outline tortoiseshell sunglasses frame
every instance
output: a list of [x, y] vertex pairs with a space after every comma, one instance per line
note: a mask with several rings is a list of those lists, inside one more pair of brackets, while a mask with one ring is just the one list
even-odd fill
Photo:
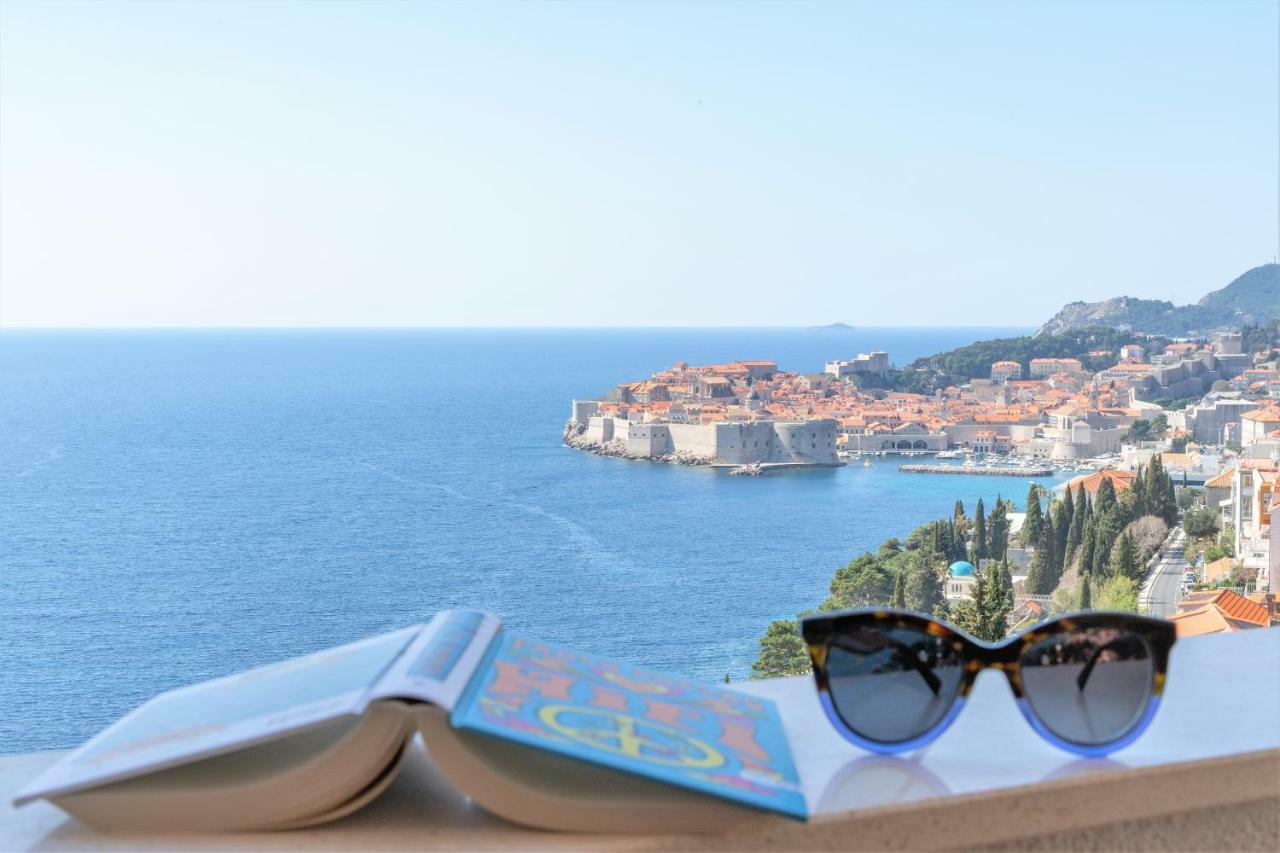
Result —
[[[1089, 611], [1066, 614], [1037, 624], [1025, 631], [995, 644], [978, 640], [959, 629], [917, 612], [869, 608], [819, 614], [801, 619], [801, 632], [808, 649], [820, 701], [830, 722], [847, 740], [865, 749], [882, 754], [895, 754], [924, 746], [940, 736], [958, 716], [981, 670], [990, 668], [1004, 672], [1023, 716], [1038, 734], [1060, 748], [1087, 757], [1102, 756], [1123, 748], [1139, 737], [1152, 720], [1161, 701], [1167, 673], [1169, 655], [1176, 639], [1176, 627], [1169, 621], [1125, 612]], [[948, 711], [929, 730], [909, 740], [893, 742], [873, 741], [853, 731], [836, 710], [829, 688], [827, 658], [831, 640], [843, 631], [868, 626], [917, 630], [950, 643], [964, 666], [961, 683]], [[1020, 662], [1025, 651], [1035, 643], [1060, 633], [1093, 628], [1108, 628], [1128, 632], [1142, 637], [1151, 653], [1153, 674], [1147, 705], [1129, 729], [1115, 739], [1103, 744], [1085, 744], [1069, 741], [1049, 730], [1039, 719], [1025, 696]]]

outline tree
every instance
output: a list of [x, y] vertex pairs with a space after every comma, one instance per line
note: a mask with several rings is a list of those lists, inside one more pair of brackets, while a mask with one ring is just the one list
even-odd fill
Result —
[[1007, 554], [1009, 533], [1008, 502], [998, 497], [995, 508], [988, 521], [990, 544], [988, 557], [996, 561], [1003, 561]]
[[905, 590], [905, 568], [895, 573], [894, 585], [890, 601], [890, 606], [898, 609], [906, 609]]
[[1109, 477], [1103, 477], [1093, 504], [1093, 514], [1100, 516], [1109, 512], [1116, 506], [1117, 498], [1114, 485]]
[[1051, 505], [1051, 521], [1055, 536], [1055, 568], [1059, 578], [1067, 566], [1067, 540], [1069, 536], [1070, 524], [1070, 518], [1064, 501], [1054, 501]]
[[1090, 583], [1090, 575], [1086, 572], [1080, 572], [1077, 588], [1077, 608], [1081, 610], [1086, 610], [1091, 609], [1092, 605]]
[[1039, 486], [1033, 482], [1028, 491], [1026, 506], [1026, 512], [1021, 531], [1021, 539], [1024, 546], [1035, 547], [1039, 541], [1042, 522], [1042, 513], [1039, 495]]
[[1008, 629], [1008, 618], [1013, 609], [1012, 586], [1006, 579], [1007, 573], [1007, 563], [997, 564], [993, 562], [988, 567], [980, 585], [975, 587], [975, 596], [980, 602], [979, 609], [981, 616], [978, 637], [989, 642], [996, 642], [1004, 638]]
[[760, 651], [758, 659], [752, 664], [752, 678], [767, 678], [803, 674], [808, 672], [811, 667], [807, 649], [799, 633], [797, 621], [791, 620], [776, 620], [769, 625], [764, 636], [760, 639]]
[[1120, 536], [1113, 550], [1111, 557], [1111, 576], [1124, 577], [1136, 580], [1143, 575], [1137, 549], [1131, 536], [1126, 532]]
[[917, 558], [908, 571], [904, 586], [905, 607], [921, 613], [931, 614], [937, 605], [944, 602], [941, 585], [936, 569], [927, 560]]
[[830, 584], [830, 597], [821, 605], [820, 610], [835, 610], [886, 604], [891, 597], [894, 580], [872, 554], [864, 553], [836, 572]]
[[1147, 499], [1144, 510], [1161, 518], [1167, 524], [1173, 525], [1177, 519], [1177, 502], [1171, 477], [1165, 472], [1160, 456], [1156, 455], [1140, 474], [1144, 482], [1143, 488]]
[[1129, 492], [1131, 496], [1134, 516], [1141, 515], [1148, 513], [1148, 503], [1146, 485], [1147, 479], [1144, 475], [1143, 466], [1139, 465]]
[[[1064, 556], [1064, 564], [1072, 560], [1083, 541], [1084, 528], [1086, 517], [1088, 513], [1088, 503], [1081, 488], [1080, 499], [1073, 502], [1070, 528], [1068, 534]], [[1072, 491], [1067, 487], [1066, 491], [1069, 497]]]
[[1045, 533], [1045, 525], [1041, 525], [1041, 533], [1034, 550], [1027, 576], [1024, 582], [1026, 593], [1034, 595], [1046, 595], [1051, 593], [1056, 585], [1053, 550], [1052, 545]]
[[1104, 582], [1099, 589], [1097, 605], [1097, 609], [1127, 611], [1136, 612], [1138, 608], [1137, 596], [1138, 590], [1137, 584], [1133, 579], [1123, 576], [1117, 575]]
[[976, 506], [974, 522], [974, 529], [972, 545], [973, 558], [972, 563], [977, 566], [980, 560], [988, 556], [988, 537], [983, 500], [979, 498]]
[[1215, 534], [1218, 530], [1218, 515], [1213, 509], [1206, 507], [1188, 510], [1183, 517], [1183, 526], [1188, 536], [1197, 538]]
[[950, 609], [950, 622], [960, 629], [976, 637], [980, 635], [982, 626], [982, 615], [977, 601], [968, 599], [961, 599], [952, 603]]

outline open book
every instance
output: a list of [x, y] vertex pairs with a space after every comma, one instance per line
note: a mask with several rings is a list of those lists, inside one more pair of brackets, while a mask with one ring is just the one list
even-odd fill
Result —
[[769, 700], [669, 677], [507, 634], [492, 614], [456, 610], [439, 613], [430, 623], [160, 695], [134, 711], [61, 760], [17, 795], [16, 805], [44, 797], [90, 825], [108, 829], [228, 830], [296, 827], [337, 819], [371, 801], [391, 782], [414, 731], [421, 732], [428, 752], [444, 776], [482, 807], [507, 819], [540, 828], [596, 831], [709, 830], [736, 823], [748, 808], [806, 817], [805, 801], [777, 710]]

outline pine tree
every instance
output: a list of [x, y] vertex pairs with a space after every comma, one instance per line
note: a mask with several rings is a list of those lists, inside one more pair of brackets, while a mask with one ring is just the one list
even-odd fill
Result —
[[972, 546], [974, 559], [972, 561], [975, 567], [979, 565], [979, 561], [989, 555], [988, 542], [988, 535], [983, 500], [979, 498], [975, 511], [973, 541]]
[[1092, 608], [1090, 582], [1090, 575], [1086, 572], [1082, 572], [1079, 577], [1077, 588], [1077, 608], [1084, 611]]
[[905, 569], [901, 569], [896, 572], [892, 595], [890, 601], [890, 606], [899, 609], [906, 609], [905, 592]]
[[1040, 529], [1042, 525], [1042, 515], [1038, 485], [1033, 483], [1029, 488], [1026, 505], [1026, 513], [1022, 527], [1021, 536], [1024, 546], [1036, 547], [1040, 539]]

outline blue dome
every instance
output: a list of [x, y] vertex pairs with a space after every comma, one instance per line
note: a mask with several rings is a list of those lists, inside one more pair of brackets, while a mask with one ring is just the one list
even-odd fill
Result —
[[949, 568], [949, 574], [954, 577], [965, 576], [972, 576], [974, 573], [974, 567], [968, 561], [958, 561], [951, 564]]

